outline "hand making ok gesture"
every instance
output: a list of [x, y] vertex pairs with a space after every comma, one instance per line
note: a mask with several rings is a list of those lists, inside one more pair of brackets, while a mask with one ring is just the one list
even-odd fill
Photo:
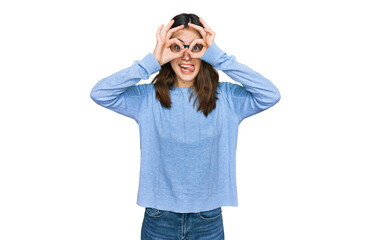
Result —
[[[174, 22], [173, 18], [161, 33], [162, 27], [163, 29], [163, 24], [159, 27], [156, 35], [157, 41], [156, 47], [155, 48], [153, 52], [153, 54], [158, 61], [161, 66], [174, 59], [182, 56], [184, 52], [185, 49], [182, 44], [179, 40], [175, 38], [171, 39], [170, 38], [173, 33], [185, 27], [183, 26], [185, 25], [180, 25], [176, 27], [169, 30], [172, 25]], [[181, 48], [180, 51], [176, 52], [171, 51], [170, 46], [174, 44], [178, 45]]]
[[[199, 19], [202, 24], [205, 27], [203, 28], [200, 26], [190, 23], [188, 23], [188, 26], [193, 28], [199, 32], [203, 38], [199, 39], [194, 39], [190, 45], [188, 51], [191, 57], [194, 58], [201, 58], [206, 51], [212, 44], [214, 41], [216, 33], [212, 30], [211, 29], [204, 20], [200, 17]], [[194, 52], [192, 51], [193, 47], [197, 44], [199, 44], [203, 46], [202, 50], [198, 52]]]

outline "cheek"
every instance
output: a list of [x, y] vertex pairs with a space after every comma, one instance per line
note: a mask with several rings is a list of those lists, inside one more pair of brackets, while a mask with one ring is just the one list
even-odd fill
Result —
[[199, 72], [201, 67], [201, 63], [197, 63], [199, 64], [196, 64], [197, 70], [197, 72]]
[[177, 69], [177, 64], [175, 62], [171, 62], [171, 66], [174, 71], [178, 70]]

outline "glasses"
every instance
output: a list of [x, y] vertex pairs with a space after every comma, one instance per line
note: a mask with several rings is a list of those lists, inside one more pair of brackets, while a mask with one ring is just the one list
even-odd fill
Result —
[[[197, 44], [195, 45], [194, 45], [192, 49], [191, 50], [191, 51], [196, 53], [201, 51], [203, 47], [201, 44]], [[170, 46], [171, 51], [176, 52], [180, 52], [182, 50], [181, 47], [176, 44], [174, 44]], [[189, 48], [189, 45], [184, 45], [183, 44], [184, 48]]]

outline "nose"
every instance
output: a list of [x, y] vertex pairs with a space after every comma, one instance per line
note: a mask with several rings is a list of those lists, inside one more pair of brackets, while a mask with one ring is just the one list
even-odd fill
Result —
[[189, 47], [189, 45], [184, 45], [183, 44], [184, 48], [188, 48], [188, 50], [184, 51], [183, 57], [181, 58], [186, 59], [190, 59], [191, 58], [189, 52], [188, 53]]

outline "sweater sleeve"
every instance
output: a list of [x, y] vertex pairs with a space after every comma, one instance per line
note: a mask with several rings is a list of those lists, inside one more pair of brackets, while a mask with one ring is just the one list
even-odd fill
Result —
[[269, 80], [245, 65], [237, 61], [234, 55], [228, 55], [217, 46], [215, 42], [206, 50], [201, 59], [209, 63], [218, 70], [221, 70], [231, 78], [236, 81], [242, 84], [242, 85], [227, 82], [223, 85], [227, 101], [232, 110], [238, 117], [240, 122], [244, 119], [250, 116], [258, 113], [276, 104], [280, 99], [280, 93], [276, 86]]
[[162, 69], [159, 63], [152, 53], [148, 53], [141, 61], [135, 60], [132, 66], [128, 67], [98, 81], [91, 90], [90, 97], [97, 104], [121, 114], [132, 118], [138, 122], [138, 116], [142, 109], [147, 97], [147, 84], [135, 85], [142, 79], [148, 79], [150, 75]]

